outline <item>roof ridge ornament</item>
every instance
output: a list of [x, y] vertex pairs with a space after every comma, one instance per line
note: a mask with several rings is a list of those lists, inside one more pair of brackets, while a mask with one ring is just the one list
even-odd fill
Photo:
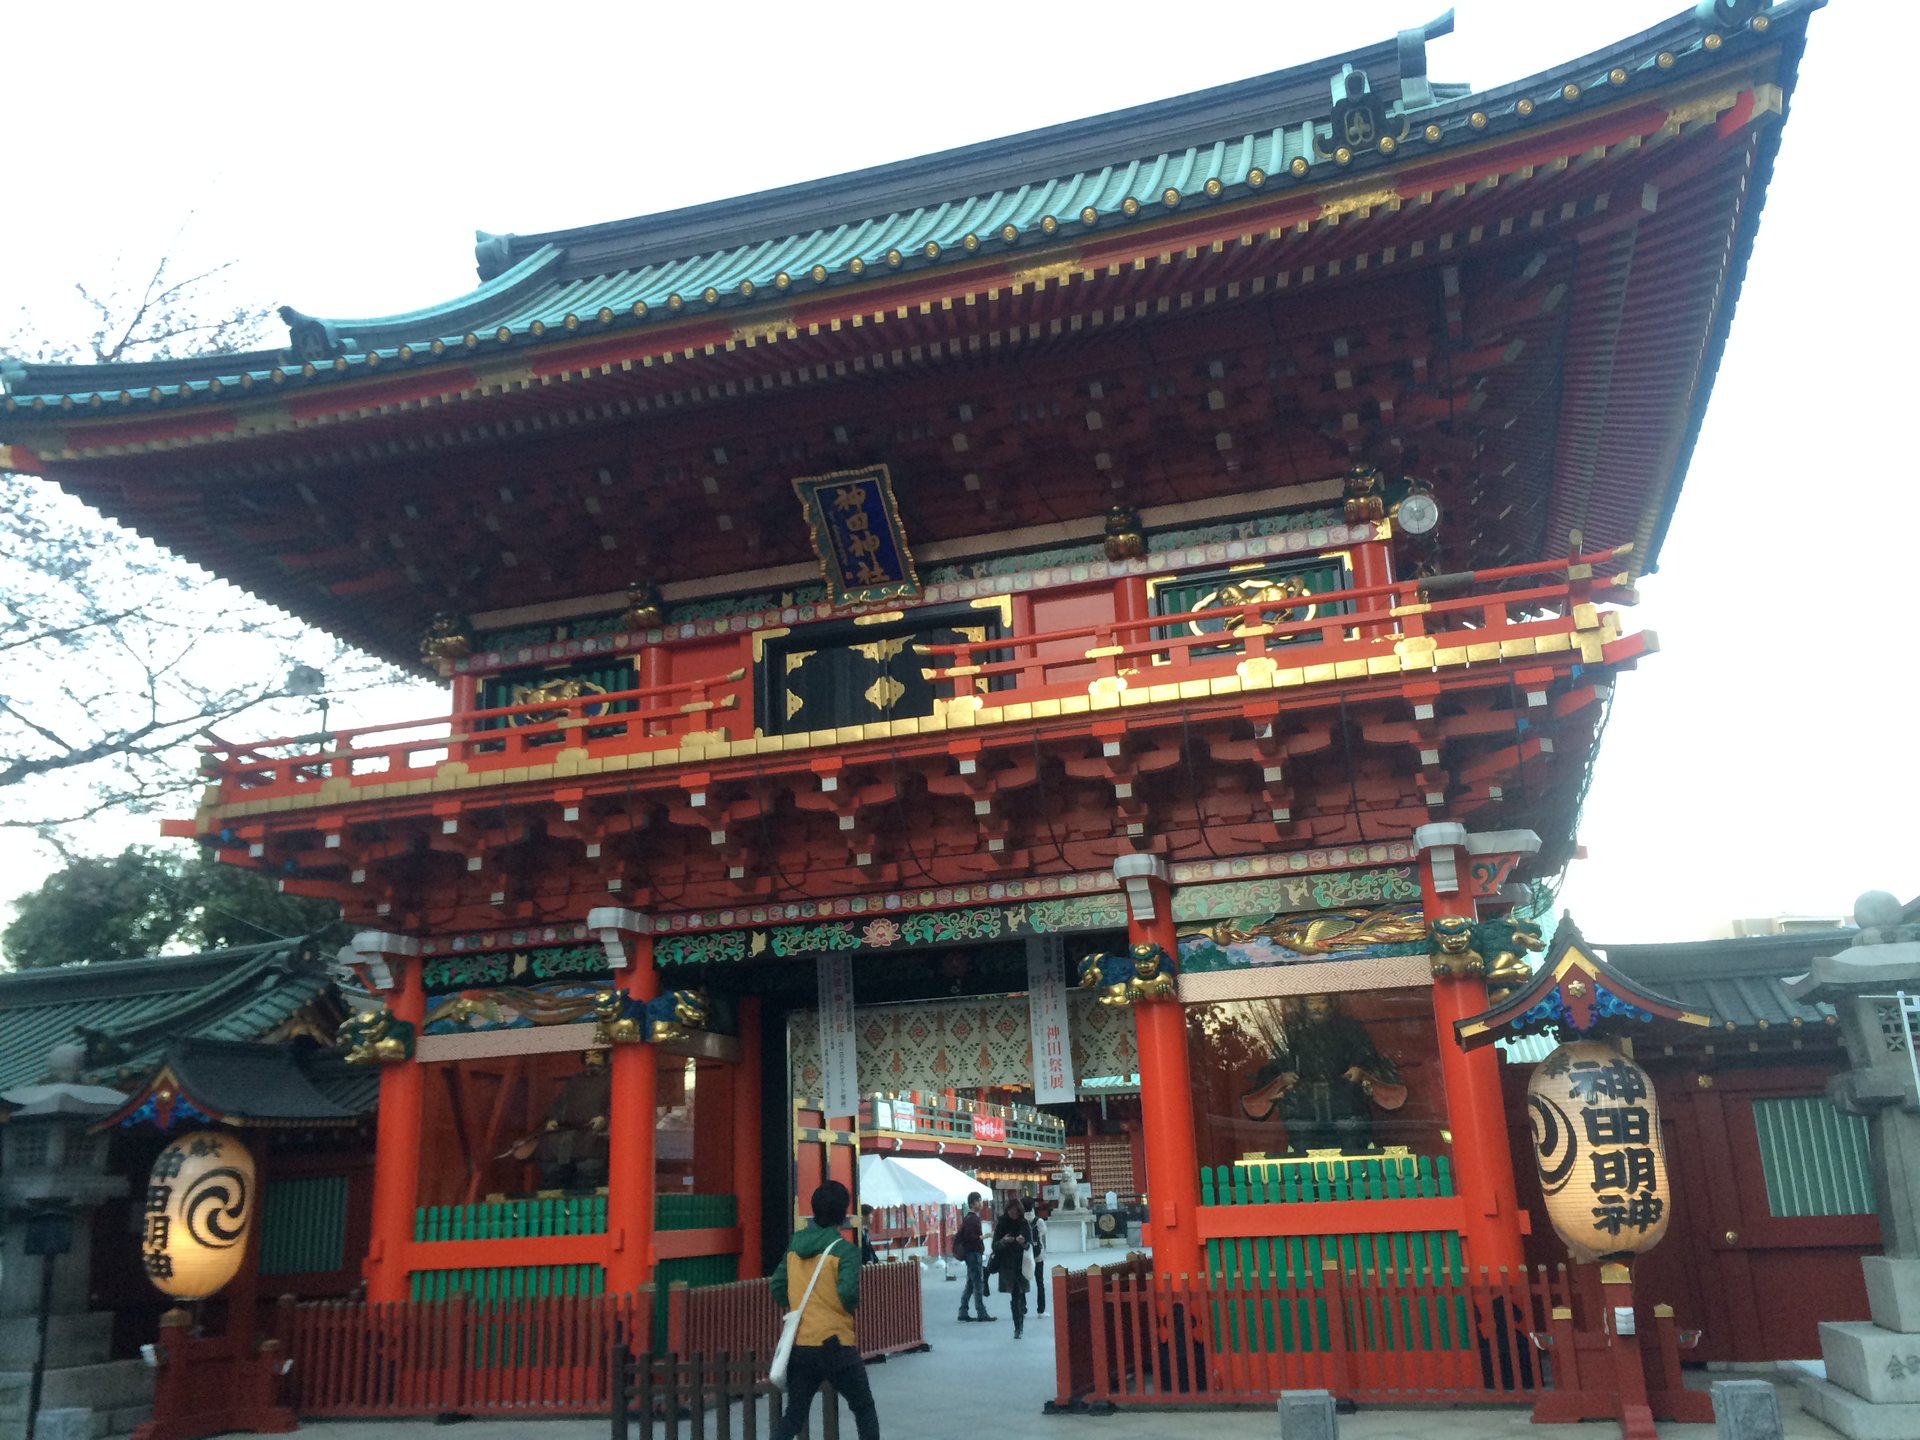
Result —
[[1374, 151], [1386, 156], [1394, 153], [1410, 129], [1410, 122], [1403, 116], [1392, 114], [1373, 91], [1367, 73], [1357, 69], [1349, 61], [1329, 81], [1333, 102], [1328, 139], [1320, 138], [1317, 125], [1314, 141], [1315, 152], [1343, 167], [1351, 163], [1356, 155]]
[[284, 305], [278, 308], [279, 316], [289, 327], [289, 347], [293, 360], [300, 362], [317, 362], [331, 359], [341, 354], [341, 347], [333, 327], [324, 320], [309, 316], [288, 305]]
[[1450, 8], [1438, 17], [1423, 25], [1401, 30], [1397, 37], [1400, 84], [1400, 99], [1397, 107], [1402, 113], [1431, 106], [1436, 103], [1427, 68], [1426, 42], [1453, 33], [1455, 12]]

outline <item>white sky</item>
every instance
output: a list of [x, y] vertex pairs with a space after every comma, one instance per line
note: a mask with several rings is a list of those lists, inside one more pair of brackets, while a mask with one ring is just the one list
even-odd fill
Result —
[[[665, 209], [875, 164], [1235, 80], [1368, 43], [1430, 18], [1445, 0], [1091, 6], [975, 0], [961, 8], [431, 4], [308, 7], [13, 6], [0, 21], [8, 125], [0, 193], [0, 322], [23, 305], [49, 335], [82, 331], [70, 286], [148, 267], [193, 212], [175, 251], [184, 263], [238, 259], [242, 295], [330, 317], [414, 309], [472, 287], [472, 230], [532, 232]], [[1564, 901], [1595, 940], [1695, 939], [1732, 915], [1846, 913], [1861, 889], [1920, 893], [1920, 782], [1903, 746], [1914, 732], [1913, 541], [1910, 336], [1915, 312], [1903, 153], [1912, 110], [1906, 80], [1874, 57], [1916, 53], [1920, 5], [1840, 0], [1813, 18], [1811, 41], [1737, 321], [1674, 527], [1635, 621], [1660, 633], [1663, 652], [1623, 679]], [[1607, 45], [1679, 11], [1685, 0], [1458, 0], [1458, 33], [1429, 47], [1431, 74], [1486, 88]], [[22, 889], [44, 869], [17, 841], [0, 840], [0, 871]]]

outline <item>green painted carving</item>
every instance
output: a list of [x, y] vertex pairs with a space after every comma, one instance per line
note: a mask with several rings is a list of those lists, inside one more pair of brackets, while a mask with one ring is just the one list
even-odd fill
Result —
[[768, 946], [774, 954], [781, 956], [837, 952], [860, 948], [860, 940], [851, 920], [807, 925], [779, 926], [767, 932]]
[[1011, 927], [1021, 933], [1046, 934], [1072, 930], [1110, 928], [1126, 925], [1125, 901], [1118, 894], [1099, 894], [1055, 900], [1036, 901], [1009, 908], [1008, 919]]
[[662, 937], [655, 940], [654, 957], [656, 965], [687, 964], [740, 963], [748, 957], [749, 931], [737, 930]]
[[423, 984], [429, 994], [569, 977], [598, 977], [610, 972], [604, 949], [596, 944], [556, 946], [473, 954], [450, 954], [431, 961], [423, 970]]

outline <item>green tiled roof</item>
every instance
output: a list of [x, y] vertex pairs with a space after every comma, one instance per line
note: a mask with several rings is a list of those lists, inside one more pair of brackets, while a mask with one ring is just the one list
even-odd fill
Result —
[[[1748, 51], [1783, 42], [1823, 0], [1785, 0], [1771, 9], [1766, 33], [1704, 25], [1692, 10], [1617, 45], [1514, 84], [1481, 93], [1426, 81], [1424, 38], [1451, 29], [1451, 18], [1375, 46], [1206, 91], [878, 168], [671, 212], [532, 236], [479, 236], [480, 288], [451, 301], [394, 316], [322, 320], [285, 308], [292, 350], [109, 367], [0, 365], [7, 412], [176, 403], [376, 373], [757, 305], [992, 256], [1035, 257], [1126, 227], [1271, 192], [1393, 170], [1407, 160], [1511, 137], [1578, 108], [1669, 87]], [[1340, 159], [1331, 139], [1332, 96], [1350, 72], [1361, 74], [1406, 130], [1391, 155], [1369, 152]]]
[[40, 1080], [48, 1053], [55, 1045], [77, 1041], [88, 1044], [85, 1078], [109, 1084], [125, 1073], [138, 1077], [156, 1065], [172, 1041], [187, 1039], [250, 1041], [266, 1036], [328, 990], [332, 983], [325, 962], [308, 939], [297, 939], [180, 957], [162, 957], [0, 974], [0, 1091]]

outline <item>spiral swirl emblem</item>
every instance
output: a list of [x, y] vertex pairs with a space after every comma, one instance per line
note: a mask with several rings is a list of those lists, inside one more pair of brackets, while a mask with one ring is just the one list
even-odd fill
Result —
[[206, 1171], [191, 1182], [180, 1202], [180, 1213], [192, 1238], [208, 1249], [226, 1249], [238, 1244], [246, 1235], [250, 1195], [247, 1175], [236, 1167], [220, 1167]]
[[1530, 1123], [1543, 1194], [1556, 1195], [1567, 1183], [1577, 1163], [1579, 1144], [1577, 1134], [1564, 1109], [1552, 1099], [1536, 1094], [1529, 1096]]

